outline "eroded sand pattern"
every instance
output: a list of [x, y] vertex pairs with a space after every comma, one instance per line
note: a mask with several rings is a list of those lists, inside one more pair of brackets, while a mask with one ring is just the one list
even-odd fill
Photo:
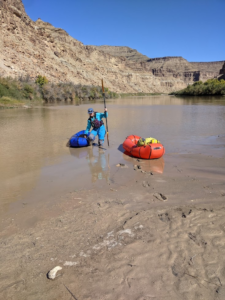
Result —
[[[197, 299], [224, 299], [225, 271], [225, 213], [224, 198], [225, 186], [219, 177], [206, 187], [206, 182], [201, 176], [188, 179], [190, 175], [180, 175], [176, 168], [174, 172], [168, 176], [156, 173], [150, 174], [131, 170], [137, 175], [130, 183], [124, 186], [101, 191], [91, 190], [67, 195], [67, 205], [71, 211], [65, 211], [57, 217], [38, 223], [36, 227], [25, 230], [13, 236], [1, 239], [1, 287], [0, 291], [2, 299], [132, 299], [136, 300], [153, 299]], [[180, 191], [174, 192], [181, 183], [183, 188], [183, 196], [190, 194], [190, 188], [202, 195], [202, 199], [190, 199], [187, 205], [175, 205], [168, 202], [176, 201]], [[48, 271], [56, 266], [63, 266], [62, 274], [53, 281], [49, 281], [46, 276]], [[156, 190], [158, 195], [162, 194], [168, 196], [168, 201], [162, 201], [155, 196]], [[205, 204], [199, 202], [207, 202], [207, 195], [212, 199], [211, 193], [217, 203]], [[120, 168], [121, 176], [129, 172], [129, 168]], [[65, 204], [57, 204], [59, 210], [65, 208]], [[181, 169], [186, 173], [184, 164]], [[146, 187], [142, 182], [149, 183]], [[217, 190], [212, 192], [215, 185]]]

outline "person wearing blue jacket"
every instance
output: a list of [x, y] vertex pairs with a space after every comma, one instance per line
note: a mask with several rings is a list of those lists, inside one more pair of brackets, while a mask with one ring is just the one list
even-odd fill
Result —
[[104, 109], [104, 113], [94, 112], [93, 108], [89, 108], [88, 111], [89, 116], [85, 133], [87, 135], [92, 126], [92, 128], [93, 128], [88, 138], [90, 144], [91, 143], [95, 140], [95, 138], [98, 134], [98, 143], [99, 147], [103, 147], [106, 132], [104, 124], [102, 120], [104, 118], [108, 117], [108, 115], [107, 108]]

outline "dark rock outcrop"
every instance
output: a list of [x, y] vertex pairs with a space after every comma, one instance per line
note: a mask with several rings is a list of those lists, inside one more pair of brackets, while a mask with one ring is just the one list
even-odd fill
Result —
[[224, 63], [221, 70], [220, 70], [219, 74], [220, 74], [218, 78], [220, 81], [221, 79], [225, 80], [225, 61]]

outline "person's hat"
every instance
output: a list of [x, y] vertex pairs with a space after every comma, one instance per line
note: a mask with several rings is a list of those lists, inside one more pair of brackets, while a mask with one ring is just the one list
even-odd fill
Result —
[[89, 108], [88, 111], [89, 115], [90, 114], [94, 112], [93, 108]]

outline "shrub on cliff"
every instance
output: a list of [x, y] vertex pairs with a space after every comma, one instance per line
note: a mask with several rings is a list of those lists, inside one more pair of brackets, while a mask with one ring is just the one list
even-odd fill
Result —
[[[42, 98], [47, 102], [71, 102], [83, 100], [91, 100], [103, 98], [101, 86], [76, 85], [72, 83], [61, 83], [55, 84], [47, 82], [45, 77], [39, 75], [34, 83], [29, 76], [21, 77], [17, 79], [0, 77], [0, 97], [9, 97], [20, 100], [25, 99], [38, 99]], [[106, 98], [116, 98], [117, 94], [108, 90], [109, 89], [105, 88]]]
[[203, 85], [202, 84], [204, 83], [202, 81], [198, 81], [194, 83], [193, 86]]
[[25, 98], [26, 99], [33, 99], [36, 95], [35, 84], [31, 82], [32, 83], [22, 82], [21, 81], [8, 77], [6, 78], [0, 77], [0, 97], [4, 97], [2, 96], [8, 97], [12, 97], [10, 98], [21, 100]]
[[[43, 99], [47, 102], [61, 101], [66, 102], [71, 101], [69, 102], [76, 101], [79, 99], [82, 100], [90, 100], [99, 99], [103, 97], [102, 90], [100, 86], [90, 86], [86, 85], [84, 86], [80, 85], [76, 85], [72, 83], [65, 83], [53, 84], [47, 83], [49, 84], [44, 85], [42, 89], [42, 93]], [[119, 95], [106, 89], [106, 95], [105, 93], [106, 98], [115, 98]]]
[[42, 87], [46, 84], [48, 83], [48, 79], [44, 76], [38, 75], [35, 82], [37, 84], [41, 87]]
[[11, 78], [9, 77], [5, 78], [0, 78], [0, 97], [6, 96], [7, 97], [12, 97], [16, 99], [20, 99], [22, 97], [19, 85]]
[[192, 95], [196, 96], [201, 95], [225, 95], [225, 80], [211, 79], [210, 79], [203, 83], [202, 81], [197, 82], [192, 85], [190, 85], [186, 88], [182, 90], [176, 92], [170, 93], [173, 95]]
[[34, 89], [31, 85], [25, 84], [23, 88], [23, 94], [25, 98], [33, 99], [32, 98], [34, 93]]

